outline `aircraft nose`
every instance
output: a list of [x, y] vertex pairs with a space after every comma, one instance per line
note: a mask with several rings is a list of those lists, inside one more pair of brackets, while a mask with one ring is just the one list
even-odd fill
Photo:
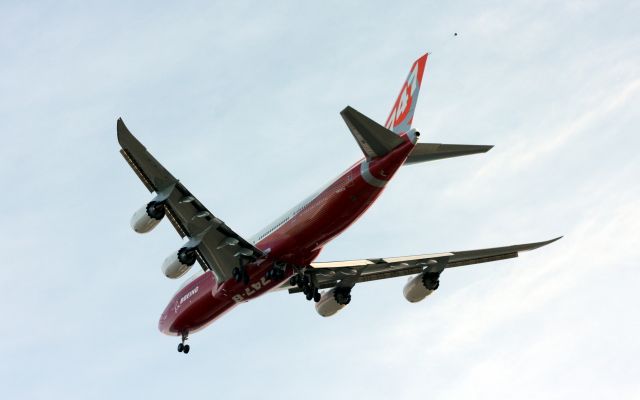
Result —
[[167, 322], [168, 315], [165, 311], [160, 317], [158, 323], [158, 328], [160, 332], [164, 333], [168, 333], [169, 324]]

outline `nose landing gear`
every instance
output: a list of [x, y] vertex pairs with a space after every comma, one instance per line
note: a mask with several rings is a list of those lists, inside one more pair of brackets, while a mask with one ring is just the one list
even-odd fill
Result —
[[181, 342], [178, 346], [177, 348], [178, 352], [181, 352], [185, 354], [189, 353], [190, 349], [190, 347], [187, 343], [186, 345], [185, 342], [188, 338], [188, 333], [183, 333]]

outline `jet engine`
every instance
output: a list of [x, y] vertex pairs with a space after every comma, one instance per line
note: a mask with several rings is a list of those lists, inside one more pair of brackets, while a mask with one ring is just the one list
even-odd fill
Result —
[[412, 278], [408, 281], [403, 290], [404, 297], [410, 302], [413, 303], [419, 302], [432, 293], [439, 287], [439, 273], [425, 272]]
[[176, 252], [167, 257], [161, 267], [162, 271], [166, 277], [173, 279], [177, 279], [186, 273], [196, 261], [196, 249], [192, 247], [182, 247]]
[[315, 307], [318, 314], [324, 317], [328, 317], [334, 315], [343, 308], [350, 302], [351, 298], [350, 292], [351, 288], [337, 287], [323, 293], [318, 303], [316, 303]]
[[131, 225], [134, 231], [141, 234], [149, 232], [156, 227], [165, 215], [165, 208], [163, 202], [151, 201], [145, 206], [144, 206], [134, 213], [131, 219]]

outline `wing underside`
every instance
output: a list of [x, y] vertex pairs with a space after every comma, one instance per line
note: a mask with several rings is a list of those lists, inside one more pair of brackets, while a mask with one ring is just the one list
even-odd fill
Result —
[[[310, 273], [314, 277], [317, 288], [324, 289], [339, 286], [352, 286], [358, 283], [418, 274], [426, 271], [440, 273], [445, 269], [450, 268], [495, 261], [518, 257], [520, 252], [533, 250], [551, 243], [559, 239], [559, 237], [547, 241], [484, 249], [428, 254], [410, 256], [330, 262], [322, 262], [312, 263]], [[296, 293], [302, 290], [297, 287], [288, 285], [282, 288], [288, 289], [290, 293]]]
[[257, 258], [264, 256], [262, 252], [227, 226], [224, 222], [211, 213], [195, 196], [154, 158], [146, 149], [131, 133], [120, 118], [117, 124], [118, 139], [122, 148], [120, 152], [148, 190], [156, 193], [156, 197], [162, 200], [168, 218], [180, 236], [189, 238], [192, 243], [196, 248], [197, 259], [204, 270], [212, 270], [220, 281], [225, 280], [232, 276], [232, 269], [241, 263], [243, 257]]

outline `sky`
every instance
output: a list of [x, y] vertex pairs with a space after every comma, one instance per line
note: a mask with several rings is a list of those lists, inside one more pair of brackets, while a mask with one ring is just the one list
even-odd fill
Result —
[[[69, 1], [23, 2], [8, 0], [0, 2], [0, 177], [5, 186], [1, 202], [0, 254], [4, 255], [0, 283], [0, 397], [8, 399], [252, 398], [491, 399], [640, 398], [640, 320], [638, 316], [640, 277], [640, 138], [640, 5], [634, 1], [390, 2], [77, 2]], [[275, 292], [243, 305], [191, 338], [188, 357], [175, 351], [178, 340], [157, 331], [158, 317], [181, 282], [165, 279], [159, 268], [164, 258], [183, 243], [166, 221], [150, 234], [137, 236], [129, 226], [130, 215], [151, 198], [117, 151], [116, 120], [120, 116], [149, 150], [217, 216], [247, 238], [360, 158], [361, 152], [338, 114], [347, 104], [383, 123], [414, 59], [430, 51], [414, 120], [423, 142], [496, 145], [486, 154], [420, 164], [401, 169], [377, 203], [355, 225], [326, 247], [318, 260], [327, 261], [473, 249], [544, 240], [563, 235], [564, 239], [518, 258], [444, 271], [439, 290], [421, 303], [409, 304], [401, 295], [405, 277], [355, 286], [351, 305], [332, 318], [321, 318], [302, 296]]]

